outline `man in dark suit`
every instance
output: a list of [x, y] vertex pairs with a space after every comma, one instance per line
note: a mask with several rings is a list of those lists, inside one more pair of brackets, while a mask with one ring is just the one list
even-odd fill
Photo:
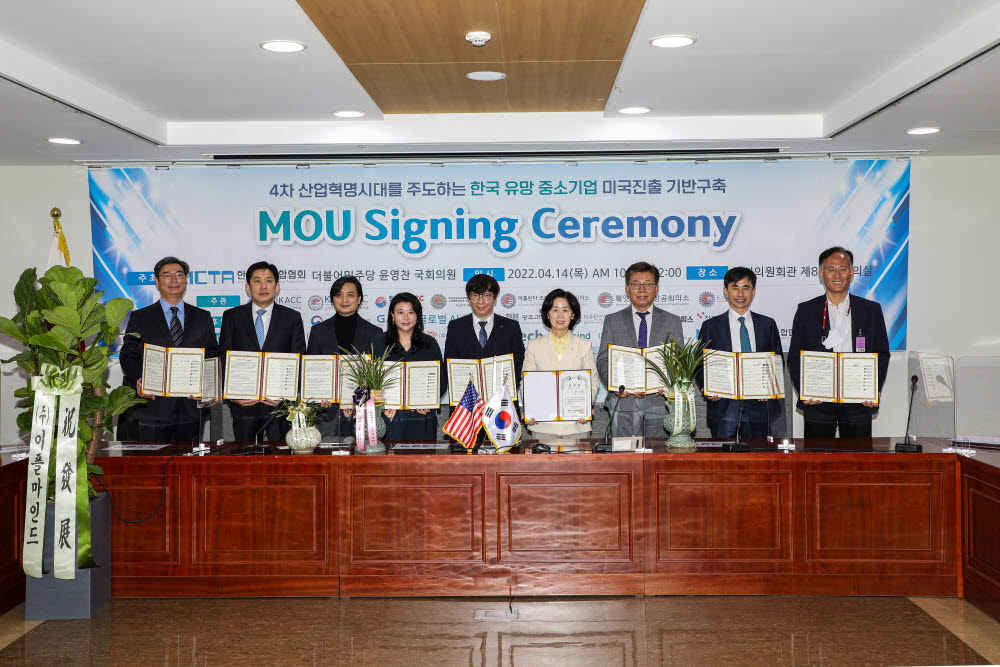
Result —
[[[642, 348], [659, 346], [667, 339], [677, 342], [683, 342], [681, 317], [653, 305], [658, 294], [659, 268], [646, 262], [636, 262], [627, 269], [625, 275], [626, 293], [631, 303], [630, 307], [610, 314], [604, 320], [597, 361], [597, 366], [602, 382], [608, 386], [608, 344]], [[613, 416], [611, 431], [613, 436], [626, 436], [665, 437], [663, 422], [666, 415], [666, 404], [661, 391], [652, 396], [642, 393], [618, 392], [616, 387], [609, 387], [604, 406]]]
[[[359, 316], [358, 310], [363, 300], [363, 290], [360, 281], [353, 274], [336, 279], [330, 290], [330, 299], [336, 311], [335, 316], [312, 326], [308, 340], [307, 354], [324, 354], [329, 355], [350, 353], [355, 349], [362, 353], [371, 353], [373, 342], [382, 332], [380, 328]], [[325, 418], [318, 426], [323, 436], [331, 436], [352, 435], [354, 431], [350, 418], [353, 412], [353, 406], [340, 406], [333, 404], [327, 407]]]
[[[264, 352], [305, 353], [306, 345], [301, 315], [297, 311], [274, 302], [280, 291], [278, 269], [272, 264], [262, 261], [252, 264], [246, 271], [246, 293], [252, 299], [249, 303], [226, 310], [223, 314], [219, 347], [223, 356], [229, 350]], [[235, 441], [254, 441], [258, 432], [266, 427], [266, 440], [282, 439], [291, 426], [286, 419], [272, 418], [273, 411], [281, 404], [281, 400], [232, 400], [230, 404]]]
[[[881, 307], [878, 303], [848, 293], [854, 273], [852, 252], [840, 247], [831, 247], [819, 255], [819, 269], [827, 294], [799, 304], [794, 317], [788, 359], [790, 379], [798, 392], [800, 379], [800, 355], [802, 351], [843, 352], [878, 352], [878, 378], [880, 395], [888, 371], [890, 352], [885, 322]], [[872, 417], [878, 412], [878, 403], [868, 402], [861, 404], [833, 403], [799, 399], [796, 406], [804, 412], [804, 437], [834, 437], [839, 429], [840, 437], [872, 437]]]
[[513, 354], [516, 387], [520, 382], [525, 352], [522, 333], [518, 322], [494, 313], [495, 304], [500, 291], [498, 282], [488, 274], [477, 274], [468, 281], [465, 289], [472, 313], [448, 322], [444, 353], [445, 369], [448, 359], [481, 359], [507, 354]]
[[[703, 323], [699, 333], [699, 338], [703, 347], [716, 350], [735, 352], [773, 352], [782, 359], [782, 346], [776, 322], [771, 318], [749, 310], [755, 295], [756, 275], [752, 269], [745, 267], [734, 267], [724, 275], [724, 292], [730, 308], [727, 312], [708, 319]], [[707, 398], [706, 419], [713, 438], [726, 439], [735, 437], [738, 428], [742, 437], [762, 438], [768, 436], [783, 436], [786, 431], [782, 401], [778, 399], [741, 401], [712, 396]], [[704, 388], [703, 368], [699, 368], [696, 379], [700, 387]], [[739, 409], [741, 404], [745, 407], [741, 418]]]
[[213, 321], [208, 311], [196, 307], [183, 301], [190, 269], [187, 263], [174, 257], [165, 257], [155, 264], [153, 279], [161, 297], [156, 303], [131, 313], [119, 357], [123, 373], [123, 386], [133, 387], [147, 402], [130, 410], [129, 414], [119, 421], [118, 438], [151, 442], [192, 441], [200, 436], [202, 421], [196, 398], [157, 397], [142, 393], [142, 364], [144, 343], [168, 347], [204, 348], [207, 359], [219, 356]]

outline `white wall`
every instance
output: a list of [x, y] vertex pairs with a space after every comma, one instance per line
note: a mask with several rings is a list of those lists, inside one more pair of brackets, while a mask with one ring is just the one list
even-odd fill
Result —
[[[22, 270], [33, 266], [45, 271], [52, 235], [50, 209], [57, 206], [62, 212], [61, 221], [69, 246], [72, 263], [88, 274], [92, 274], [92, 259], [87, 170], [82, 167], [0, 167], [0, 250], [4, 259], [0, 264], [0, 314], [10, 318], [17, 312], [12, 290]], [[24, 376], [15, 364], [4, 364], [0, 381], [0, 444], [14, 442], [21, 438], [15, 423], [14, 389], [25, 384]], [[17, 342], [5, 337], [0, 339], [0, 354], [4, 359], [12, 356], [20, 349], [13, 347]]]
[[[937, 157], [913, 159], [911, 178], [908, 320], [908, 342], [910, 349], [962, 356], [973, 355], [1000, 355], [1000, 309], [991, 307], [992, 275], [1000, 244], [1000, 156], [977, 157]], [[11, 290], [21, 271], [28, 266], [42, 266], [47, 259], [51, 229], [49, 209], [57, 205], [63, 212], [63, 225], [69, 241], [73, 263], [88, 272], [92, 270], [91, 240], [86, 169], [75, 167], [0, 167], [0, 243], [6, 259], [0, 266], [0, 313], [11, 316], [15, 311]], [[894, 353], [883, 396], [883, 406], [873, 428], [876, 435], [897, 436], [903, 433], [907, 406], [906, 353]], [[12, 442], [18, 438], [11, 391], [25, 382], [11, 364], [4, 367], [0, 403], [0, 442]], [[6, 359], [14, 352], [0, 342], [0, 351]], [[801, 419], [796, 415], [797, 433], [801, 434]]]

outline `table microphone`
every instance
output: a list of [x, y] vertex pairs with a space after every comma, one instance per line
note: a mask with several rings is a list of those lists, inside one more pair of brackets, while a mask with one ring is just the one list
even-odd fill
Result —
[[904, 440], [895, 444], [894, 451], [899, 452], [921, 452], [923, 448], [921, 444], [911, 442], [909, 431], [912, 414], [912, 410], [916, 387], [919, 379], [915, 374], [910, 377], [911, 387], [908, 415]]
[[270, 424], [275, 419], [277, 412], [275, 411], [260, 429], [255, 433], [254, 440], [254, 444], [246, 446], [243, 452], [246, 455], [264, 455], [272, 453], [272, 447], [269, 445], [263, 445], [259, 444], [259, 436]]
[[740, 400], [738, 407], [738, 415], [739, 413], [738, 423], [736, 431], [735, 441], [731, 443], [727, 443], [723, 445], [724, 451], [731, 452], [746, 452], [750, 451], [750, 446], [740, 441], [740, 433], [743, 415], [745, 408], [745, 400]]
[[[593, 446], [592, 451], [594, 453], [606, 453], [612, 451], [612, 445], [609, 439], [613, 423], [613, 420], [622, 397], [619, 396], [611, 412], [609, 422], [603, 441], [597, 443]], [[625, 386], [620, 384], [618, 391], [619, 395], [625, 391]]]

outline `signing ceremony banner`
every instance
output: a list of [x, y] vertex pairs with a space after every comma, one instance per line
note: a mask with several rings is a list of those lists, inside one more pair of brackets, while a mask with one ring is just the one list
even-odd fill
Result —
[[695, 336], [703, 319], [726, 311], [722, 277], [730, 266], [751, 266], [759, 275], [754, 310], [776, 318], [786, 348], [797, 303], [823, 293], [816, 255], [836, 244], [854, 251], [856, 270], [851, 292], [875, 300], [883, 306], [892, 349], [905, 349], [908, 253], [909, 161], [895, 159], [843, 161], [626, 162], [422, 165], [243, 167], [106, 168], [90, 170], [90, 183], [95, 277], [108, 298], [127, 297], [141, 307], [158, 299], [151, 274], [156, 260], [172, 254], [191, 264], [187, 301], [210, 311], [219, 327], [224, 310], [245, 302], [245, 268], [264, 259], [280, 268], [280, 302], [301, 312], [306, 328], [335, 314], [328, 292], [338, 276], [358, 275], [365, 295], [360, 315], [384, 328], [389, 300], [400, 291], [412, 292], [421, 299], [426, 330], [443, 344], [448, 321], [469, 312], [463, 286], [473, 274], [488, 273], [500, 282], [497, 313], [519, 320], [525, 339], [546, 334], [539, 312], [544, 296], [555, 287], [567, 289], [580, 299], [583, 316], [575, 331], [597, 347], [604, 316], [628, 305], [624, 289], [626, 267], [641, 259], [657, 265], [661, 274], [657, 305], [681, 316], [686, 336]]

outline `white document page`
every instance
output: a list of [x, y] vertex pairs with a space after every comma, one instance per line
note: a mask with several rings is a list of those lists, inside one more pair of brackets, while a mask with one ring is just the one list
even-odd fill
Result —
[[262, 353], [242, 351], [227, 351], [226, 357], [224, 387], [224, 398], [228, 399], [251, 400], [260, 400], [260, 393], [262, 362]]
[[281, 399], [293, 400], [297, 398], [300, 355], [295, 353], [279, 353], [269, 352], [264, 354], [263, 384], [262, 395], [263, 399], [276, 400]]
[[836, 377], [837, 373], [837, 360], [836, 353], [802, 351], [800, 362], [800, 400], [816, 400], [824, 402], [835, 402], [837, 397]]
[[143, 357], [142, 376], [143, 392], [152, 395], [161, 396], [165, 394], [166, 386], [165, 381], [166, 377], [167, 353], [167, 348], [150, 344], [143, 344]]
[[661, 380], [659, 376], [649, 365], [651, 363], [665, 372], [665, 369], [662, 362], [662, 345], [656, 347], [646, 348], [643, 354], [647, 362], [646, 369], [646, 393], [652, 393], [667, 388], [667, 385]]
[[404, 370], [405, 376], [405, 398], [406, 406], [410, 409], [436, 409], [440, 407], [440, 383], [441, 365], [439, 361], [433, 360], [431, 361], [417, 361], [407, 363]]
[[846, 403], [878, 402], [878, 360], [877, 353], [842, 353], [840, 357], [840, 401]]
[[459, 404], [466, 391], [469, 380], [471, 379], [480, 397], [484, 396], [480, 376], [480, 368], [479, 361], [474, 359], [448, 359], [447, 364], [447, 369], [449, 376], [450, 405], [454, 406]]
[[591, 371], [584, 369], [578, 370], [565, 370], [560, 372], [558, 377], [559, 389], [559, 414], [562, 419], [569, 421], [577, 421], [583, 418], [592, 419], [593, 413]]
[[559, 416], [558, 403], [558, 373], [554, 371], [527, 371], [522, 373], [522, 387], [524, 403], [523, 407], [525, 419], [534, 419], [539, 422], [548, 422], [557, 421]]
[[608, 345], [608, 392], [616, 393], [623, 384], [627, 392], [646, 392], [646, 369], [645, 358], [639, 348], [614, 345]]
[[740, 378], [740, 394], [743, 399], [769, 399], [774, 397], [775, 391], [772, 373], [772, 360], [775, 354], [771, 352], [747, 352], [739, 354], [738, 361], [738, 367]]
[[333, 402], [337, 400], [337, 355], [302, 355], [301, 360], [301, 391], [300, 396], [303, 401], [328, 401]]
[[516, 383], [514, 376], [513, 354], [506, 354], [481, 360], [483, 395], [485, 402], [493, 395], [494, 389], [493, 383], [495, 375], [498, 385], [504, 380], [512, 400], [517, 400]]
[[404, 362], [388, 362], [389, 371], [386, 380], [386, 385], [383, 390], [383, 407], [389, 409], [402, 409], [405, 405], [403, 390], [404, 390], [404, 370], [405, 366]]
[[204, 348], [167, 348], [167, 365], [168, 369], [166, 395], [187, 397], [188, 396], [201, 397], [202, 391], [204, 352]]
[[203, 372], [203, 377], [202, 398], [203, 402], [209, 402], [216, 401], [221, 399], [221, 381], [221, 368], [219, 358], [204, 359]]
[[782, 355], [774, 354], [772, 358], [773, 374], [773, 379], [775, 383], [775, 392], [778, 396], [778, 398], [785, 398], [784, 383], [784, 368]]
[[703, 393], [707, 396], [717, 396], [732, 399], [737, 398], [737, 370], [736, 353], [716, 350], [707, 350], [703, 362], [704, 386]]

